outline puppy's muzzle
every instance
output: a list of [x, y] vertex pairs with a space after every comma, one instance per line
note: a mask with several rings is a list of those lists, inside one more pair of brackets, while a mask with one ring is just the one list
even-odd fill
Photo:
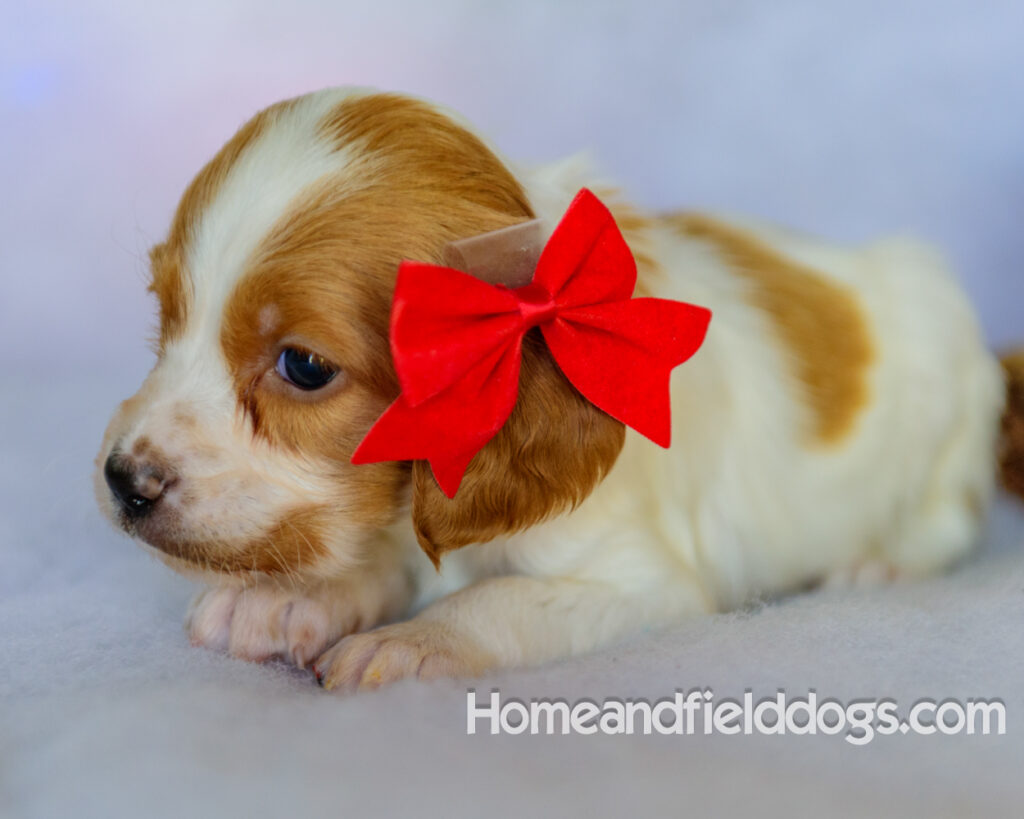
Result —
[[174, 478], [166, 474], [164, 470], [156, 465], [125, 454], [114, 452], [107, 459], [104, 466], [104, 476], [107, 484], [124, 514], [130, 519], [138, 519], [149, 515], [158, 505], [166, 490], [173, 483]]

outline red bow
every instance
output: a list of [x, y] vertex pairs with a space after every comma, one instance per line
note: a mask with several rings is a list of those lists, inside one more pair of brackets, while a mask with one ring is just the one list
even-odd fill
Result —
[[672, 369], [690, 358], [703, 343], [711, 315], [706, 308], [663, 299], [631, 298], [636, 280], [636, 263], [609, 210], [586, 188], [578, 194], [544, 248], [531, 284], [515, 289], [492, 285], [450, 268], [404, 260], [399, 268], [391, 318], [391, 346], [402, 393], [370, 430], [353, 455], [352, 464], [399, 460], [428, 460], [439, 485], [448, 497], [454, 497], [472, 457], [502, 428], [517, 400], [522, 340], [528, 329], [539, 325], [550, 352], [568, 380], [594, 405], [664, 447], [670, 444], [669, 376]]

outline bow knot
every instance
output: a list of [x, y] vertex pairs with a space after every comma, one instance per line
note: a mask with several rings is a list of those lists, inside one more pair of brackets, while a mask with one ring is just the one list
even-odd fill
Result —
[[669, 377], [672, 369], [690, 358], [703, 343], [711, 315], [706, 308], [664, 299], [632, 298], [636, 280], [636, 263], [609, 210], [586, 188], [579, 193], [543, 249], [531, 284], [515, 289], [491, 285], [451, 268], [406, 261], [399, 268], [391, 319], [392, 353], [402, 393], [372, 427], [351, 458], [356, 464], [395, 460], [428, 460], [445, 495], [453, 497], [472, 458], [504, 425], [516, 403], [523, 336], [538, 325], [551, 354], [568, 381], [595, 406], [666, 448], [670, 441]]
[[518, 299], [518, 308], [526, 328], [530, 328], [547, 323], [557, 317], [558, 307], [549, 291], [539, 284], [531, 282], [531, 283], [512, 291]]

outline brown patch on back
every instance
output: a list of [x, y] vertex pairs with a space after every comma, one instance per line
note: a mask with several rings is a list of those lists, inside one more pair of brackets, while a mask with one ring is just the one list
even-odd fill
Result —
[[814, 416], [814, 434], [818, 442], [825, 444], [839, 443], [853, 429], [859, 412], [868, 402], [867, 372], [874, 356], [870, 334], [864, 314], [855, 294], [843, 285], [829, 280], [813, 269], [786, 258], [748, 233], [699, 214], [674, 214], [665, 218], [687, 235], [710, 243], [734, 271], [750, 283], [753, 302], [769, 316], [790, 353]]

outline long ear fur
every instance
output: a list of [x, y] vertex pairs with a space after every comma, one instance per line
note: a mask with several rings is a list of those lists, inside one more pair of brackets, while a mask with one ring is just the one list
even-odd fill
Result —
[[524, 339], [518, 403], [505, 425], [471, 462], [456, 496], [450, 500], [440, 490], [426, 462], [414, 462], [412, 516], [419, 543], [437, 566], [443, 553], [473, 543], [481, 543], [528, 527], [570, 509], [582, 502], [614, 465], [624, 443], [625, 426], [588, 402], [571, 385], [553, 361], [539, 332], [534, 328]]

